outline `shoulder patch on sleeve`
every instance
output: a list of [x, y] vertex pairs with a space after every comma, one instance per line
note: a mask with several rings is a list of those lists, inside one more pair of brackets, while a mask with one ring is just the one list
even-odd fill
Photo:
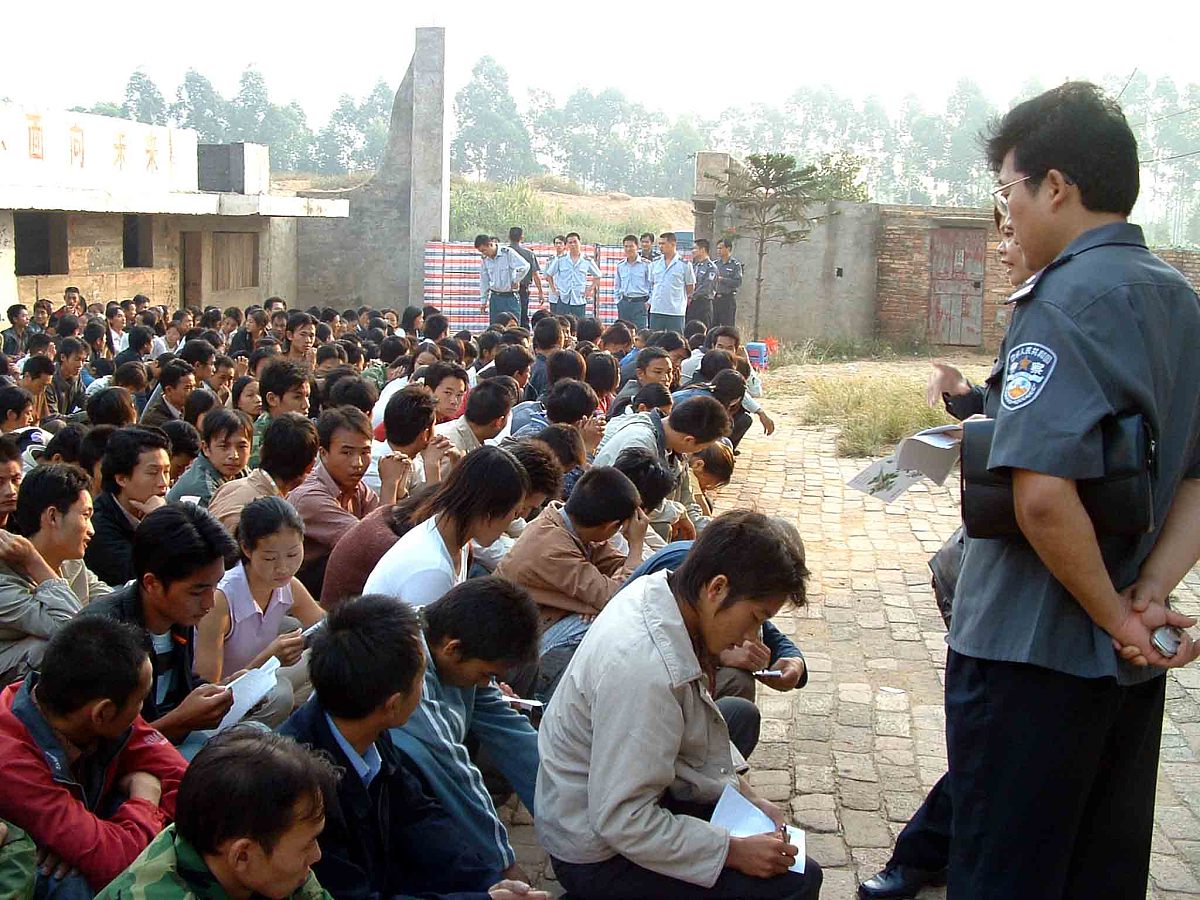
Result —
[[1032, 403], [1039, 396], [1053, 373], [1057, 359], [1056, 352], [1041, 344], [1029, 342], [1016, 346], [1008, 355], [1005, 370], [1005, 378], [1001, 401], [1003, 407], [1010, 410], [1017, 410]]

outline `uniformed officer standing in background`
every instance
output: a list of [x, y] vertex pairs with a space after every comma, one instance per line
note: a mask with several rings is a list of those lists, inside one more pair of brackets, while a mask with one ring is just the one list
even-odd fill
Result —
[[[946, 670], [947, 745], [953, 820], [949, 873], [949, 898], [1094, 898], [1142, 900], [1146, 892], [1167, 666], [1187, 665], [1199, 652], [1186, 633], [1170, 658], [1153, 647], [1152, 634], [1158, 626], [1195, 624], [1166, 606], [1166, 597], [1200, 557], [1200, 303], [1184, 277], [1147, 251], [1141, 229], [1126, 222], [1139, 190], [1137, 143], [1119, 107], [1092, 84], [1068, 83], [1015, 107], [997, 125], [987, 144], [989, 164], [998, 175], [997, 206], [1009, 216], [1028, 268], [1039, 273], [1019, 292], [1005, 347], [1005, 373], [988, 467], [1010, 471], [1019, 536], [1009, 539], [968, 539], [956, 593]], [[1158, 454], [1154, 474], [1154, 528], [1133, 538], [1098, 534], [1080, 499], [1076, 482], [1105, 474], [1101, 423], [1111, 415], [1139, 412], [1153, 429]]]
[[717, 242], [717, 258], [715, 262], [718, 272], [715, 298], [713, 304], [713, 324], [717, 326], [736, 326], [736, 295], [741, 286], [743, 278], [743, 264], [732, 256], [732, 241], [726, 237]]

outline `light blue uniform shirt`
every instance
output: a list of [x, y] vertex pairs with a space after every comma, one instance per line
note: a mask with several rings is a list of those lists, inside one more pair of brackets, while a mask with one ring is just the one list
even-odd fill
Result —
[[678, 316], [685, 315], [687, 300], [686, 286], [695, 285], [696, 281], [694, 270], [690, 262], [676, 253], [668, 265], [664, 256], [650, 264], [649, 276], [651, 287], [650, 312], [654, 314]]
[[648, 298], [650, 294], [650, 283], [649, 278], [650, 264], [639, 256], [632, 264], [625, 258], [617, 264], [614, 288], [614, 294], [618, 300], [629, 298]]
[[344, 737], [329, 714], [325, 713], [325, 719], [336, 742], [349, 761], [365, 787], [369, 787], [373, 780], [381, 770], [382, 763], [380, 755], [373, 743], [369, 746], [365, 755], [360, 755], [356, 750]]
[[506, 292], [516, 292], [514, 286], [528, 273], [530, 266], [515, 250], [507, 246], [501, 246], [494, 258], [481, 257], [481, 300], [486, 302], [491, 291]]
[[577, 260], [572, 260], [569, 253], [552, 260], [546, 270], [546, 274], [553, 277], [555, 291], [558, 296], [557, 302], [564, 304], [580, 305], [585, 303], [584, 293], [589, 277], [601, 278], [601, 273], [591, 258], [581, 254]]

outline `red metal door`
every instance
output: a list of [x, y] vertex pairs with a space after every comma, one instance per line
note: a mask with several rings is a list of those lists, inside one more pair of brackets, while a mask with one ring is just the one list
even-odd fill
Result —
[[983, 283], [987, 243], [986, 231], [982, 229], [962, 228], [938, 228], [930, 232], [930, 294], [928, 334], [935, 343], [979, 347], [982, 343]]

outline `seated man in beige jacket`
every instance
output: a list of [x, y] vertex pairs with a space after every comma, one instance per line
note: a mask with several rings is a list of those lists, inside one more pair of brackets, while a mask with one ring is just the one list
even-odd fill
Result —
[[17, 680], [39, 664], [43, 650], [52, 635], [93, 599], [113, 590], [84, 565], [84, 551], [92, 536], [90, 480], [76, 465], [52, 464], [36, 467], [22, 482], [14, 516], [17, 527], [30, 537], [26, 538], [0, 529], [0, 685]]
[[[621, 588], [632, 571], [639, 565], [649, 519], [641, 509], [641, 498], [632, 480], [613, 467], [592, 468], [578, 481], [566, 505], [555, 501], [528, 525], [494, 573], [522, 585], [540, 606], [542, 635], [540, 653], [577, 646], [592, 620]], [[630, 545], [627, 555], [622, 554], [608, 541], [620, 530]]]

